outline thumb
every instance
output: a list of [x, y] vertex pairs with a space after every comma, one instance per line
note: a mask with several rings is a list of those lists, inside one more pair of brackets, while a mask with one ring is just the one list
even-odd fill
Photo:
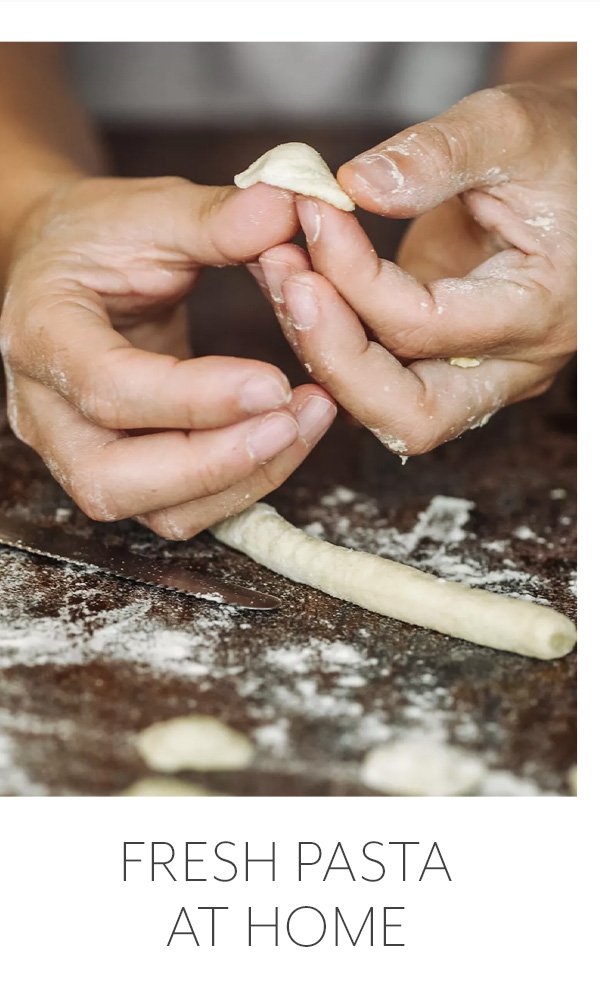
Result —
[[299, 228], [294, 193], [260, 184], [243, 191], [233, 187], [215, 187], [198, 184], [179, 178], [168, 177], [136, 182], [138, 186], [132, 191], [130, 180], [123, 181], [116, 224], [128, 240], [133, 232], [140, 232], [167, 253], [176, 253], [201, 265], [220, 266], [241, 264], [256, 259], [261, 253], [275, 245], [291, 241]]
[[341, 166], [337, 176], [340, 183], [358, 205], [372, 212], [398, 218], [415, 216], [431, 209], [461, 192], [481, 186], [488, 187], [508, 180], [517, 166], [532, 149], [534, 142], [533, 127], [527, 110], [508, 88], [495, 88], [478, 92], [462, 100], [443, 114], [398, 134]]
[[275, 245], [290, 242], [299, 229], [299, 225], [293, 193], [262, 184], [258, 184], [246, 190], [196, 187], [191, 193], [188, 215], [184, 217], [187, 204], [182, 208], [182, 231], [187, 234], [189, 251], [199, 262], [214, 265], [239, 264], [256, 259], [261, 253]]

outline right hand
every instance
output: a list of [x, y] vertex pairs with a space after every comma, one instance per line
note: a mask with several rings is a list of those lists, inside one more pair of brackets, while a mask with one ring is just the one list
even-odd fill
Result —
[[293, 196], [260, 184], [246, 191], [198, 186], [181, 179], [75, 179], [37, 204], [21, 227], [11, 250], [7, 292], [0, 321], [0, 346], [6, 367], [9, 421], [15, 434], [39, 453], [54, 476], [87, 515], [102, 522], [134, 516], [160, 535], [181, 540], [244, 508], [280, 485], [304, 459], [334, 419], [335, 407], [326, 391], [311, 383], [292, 390], [280, 370], [260, 361], [216, 356], [190, 358], [183, 301], [195, 283], [203, 265], [223, 266], [250, 262], [268, 248], [293, 237], [298, 225]]

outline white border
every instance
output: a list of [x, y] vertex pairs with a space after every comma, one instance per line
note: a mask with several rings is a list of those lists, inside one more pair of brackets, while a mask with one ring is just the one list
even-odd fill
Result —
[[586, 20], [586, 3], [484, 2], [355, 2], [320, 2], [316, 0], [297, 2], [231, 2], [198, 2], [179, 0], [169, 3], [152, 0], [104, 0], [51, 2], [20, 0], [3, 3], [0, 36], [3, 40], [186, 41], [248, 40], [333, 41], [385, 41], [576, 40], [578, 24]]

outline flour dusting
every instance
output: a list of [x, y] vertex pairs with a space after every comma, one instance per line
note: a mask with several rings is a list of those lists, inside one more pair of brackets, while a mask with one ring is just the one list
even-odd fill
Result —
[[[466, 553], [462, 545], [468, 534], [468, 524], [475, 504], [468, 499], [443, 495], [436, 495], [418, 515], [413, 528], [407, 533], [386, 525], [376, 502], [356, 494], [352, 510], [361, 514], [360, 525], [340, 511], [335, 492], [330, 492], [314, 510], [316, 518], [304, 528], [312, 535], [346, 547], [372, 553], [428, 571], [445, 580], [456, 581], [513, 596], [517, 585], [519, 597], [525, 597], [543, 604], [547, 602], [544, 595], [545, 582], [542, 577], [518, 569], [509, 558], [501, 558], [499, 563], [490, 566], [488, 557], [477, 558], [473, 553]], [[509, 543], [507, 539], [491, 541], [481, 545], [487, 554], [502, 554]], [[526, 538], [535, 535], [524, 526]], [[345, 494], [343, 505], [348, 506], [348, 498]]]
[[[0, 549], [0, 668], [15, 682], [22, 668], [84, 669], [99, 662], [112, 673], [123, 669], [143, 687], [174, 677], [189, 696], [189, 711], [204, 694], [208, 702], [241, 703], [248, 735], [257, 749], [256, 768], [358, 784], [361, 761], [371, 749], [395, 740], [417, 740], [476, 753], [485, 768], [478, 792], [485, 795], [529, 795], [542, 793], [535, 768], [516, 775], [505, 770], [503, 727], [456, 699], [452, 684], [426, 659], [411, 658], [410, 671], [401, 654], [390, 653], [391, 633], [382, 619], [347, 631], [327, 618], [308, 614], [298, 619], [297, 608], [310, 603], [311, 593], [284, 597], [281, 612], [286, 613], [286, 639], [270, 630], [268, 613], [258, 618], [225, 606], [218, 607], [202, 602], [192, 614], [181, 608], [183, 600], [143, 586], [125, 586], [95, 571], [33, 562], [27, 555]], [[440, 577], [542, 601], [545, 579], [522, 569], [505, 555], [511, 537], [486, 540], [473, 550], [474, 503], [463, 497], [436, 495], [421, 511], [407, 530], [392, 527], [375, 499], [340, 485], [307, 508], [305, 529], [319, 538], [416, 566]], [[78, 712], [53, 720], [33, 712], [14, 715], [8, 710], [0, 711], [0, 794], [46, 795], [49, 790], [27, 771], [28, 743], [33, 751], [32, 772], [38, 771], [35, 759], [51, 744], [67, 757], [72, 743], [85, 741], [94, 752], [94, 737], [105, 737], [102, 727], [86, 733]], [[141, 533], [132, 535], [131, 549], [167, 559], [175, 556], [194, 565], [213, 558], [215, 547], [197, 540], [177, 547]], [[114, 735], [114, 757], [131, 735], [125, 730]], [[525, 541], [539, 540], [524, 524], [516, 534]], [[247, 646], [236, 639], [240, 630], [248, 631]], [[68, 521], [67, 511], [61, 509], [56, 521]], [[453, 646], [442, 665], [452, 666]], [[568, 588], [574, 594], [576, 578], [573, 572]], [[481, 740], [495, 745], [480, 752]]]

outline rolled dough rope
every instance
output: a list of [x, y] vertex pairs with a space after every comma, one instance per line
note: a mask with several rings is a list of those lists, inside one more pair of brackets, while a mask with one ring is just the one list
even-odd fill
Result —
[[279, 574], [375, 612], [478, 644], [546, 660], [561, 657], [573, 648], [576, 638], [576, 629], [570, 619], [550, 608], [441, 579], [411, 567], [374, 555], [337, 546], [310, 536], [286, 521], [269, 504], [257, 503], [245, 511], [212, 527], [212, 532], [219, 540]]
[[286, 143], [275, 147], [264, 154], [241, 173], [234, 177], [234, 183], [241, 188], [247, 188], [257, 183], [261, 182], [325, 201], [342, 210], [349, 212], [355, 210], [355, 204], [339, 185], [326, 163], [315, 149], [303, 143]]

